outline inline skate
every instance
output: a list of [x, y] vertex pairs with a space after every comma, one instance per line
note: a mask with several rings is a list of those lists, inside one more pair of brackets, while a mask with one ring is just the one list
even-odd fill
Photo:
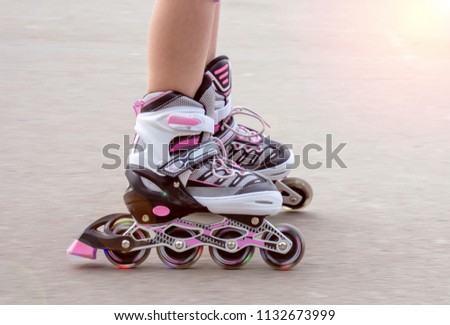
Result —
[[[204, 246], [208, 246], [212, 259], [219, 265], [227, 269], [237, 269], [246, 264], [254, 254], [255, 248], [259, 248], [264, 261], [274, 269], [287, 270], [298, 264], [304, 255], [305, 245], [300, 231], [293, 226], [284, 224], [274, 228], [265, 216], [278, 214], [282, 205], [282, 196], [271, 180], [259, 173], [244, 169], [225, 157], [226, 151], [221, 141], [213, 136], [215, 121], [215, 91], [210, 78], [206, 75], [194, 99], [173, 91], [150, 93], [135, 104], [136, 119], [134, 148], [129, 158], [125, 174], [130, 184], [123, 197], [130, 214], [111, 214], [92, 223], [68, 249], [69, 254], [95, 259], [98, 248], [103, 250], [108, 260], [120, 268], [132, 268], [141, 264], [148, 256], [152, 248], [156, 248], [158, 256], [169, 268], [188, 268], [200, 258]], [[203, 212], [219, 214], [224, 219], [209, 225], [185, 219], [190, 214]]]
[[[291, 149], [263, 135], [266, 126], [269, 126], [262, 117], [252, 110], [242, 106], [232, 107], [231, 100], [232, 84], [231, 65], [227, 56], [221, 56], [208, 63], [204, 73], [211, 78], [216, 92], [215, 109], [215, 134], [224, 144], [227, 150], [227, 157], [245, 169], [256, 171], [272, 180], [282, 195], [284, 206], [294, 210], [299, 210], [308, 206], [312, 199], [313, 195], [312, 187], [303, 179], [292, 177], [287, 177], [294, 163], [294, 155]], [[240, 114], [250, 116], [259, 120], [263, 128], [259, 132], [239, 124], [235, 121], [234, 116]]]

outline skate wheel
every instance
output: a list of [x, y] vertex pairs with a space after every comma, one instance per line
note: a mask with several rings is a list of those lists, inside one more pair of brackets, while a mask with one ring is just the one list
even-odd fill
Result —
[[[114, 265], [122, 269], [128, 269], [136, 267], [144, 262], [150, 253], [150, 249], [146, 249], [127, 252], [123, 251], [113, 250], [106, 250], [105, 248], [104, 253], [108, 260]], [[134, 223], [133, 218], [127, 217], [129, 218], [122, 218], [114, 222], [110, 229], [113, 234], [120, 235], [125, 233]], [[136, 239], [143, 239], [148, 237], [142, 230], [138, 229], [133, 234]]]
[[[178, 252], [170, 248], [163, 246], [157, 247], [157, 252], [159, 257], [164, 264], [170, 268], [179, 269], [185, 269], [191, 267], [200, 257], [203, 251], [203, 247], [201, 246], [190, 249], [182, 252]], [[169, 229], [166, 233], [171, 236], [177, 238], [190, 238], [195, 236], [197, 234], [191, 230], [173, 227]]]
[[[290, 269], [296, 265], [300, 262], [304, 254], [305, 250], [305, 245], [304, 240], [301, 233], [298, 229], [293, 226], [286, 224], [282, 224], [277, 227], [280, 232], [292, 241], [293, 245], [292, 245], [291, 249], [284, 254], [262, 249], [261, 248], [260, 253], [264, 261], [271, 267], [278, 270], [286, 270]], [[277, 242], [279, 237], [274, 234], [266, 233], [261, 239], [271, 241]]]
[[[220, 266], [226, 269], [238, 269], [247, 264], [251, 259], [256, 248], [252, 246], [248, 246], [235, 252], [230, 252], [210, 246], [209, 249], [210, 254], [214, 262]], [[219, 230], [215, 236], [224, 239], [232, 239], [242, 237], [242, 233], [235, 229], [227, 228]]]
[[285, 178], [280, 181], [291, 190], [296, 193], [290, 193], [284, 190], [280, 191], [283, 197], [283, 206], [287, 207], [294, 210], [300, 210], [306, 208], [310, 203], [313, 197], [313, 192], [312, 188], [309, 183], [302, 179], [298, 178], [290, 177], [292, 178]]

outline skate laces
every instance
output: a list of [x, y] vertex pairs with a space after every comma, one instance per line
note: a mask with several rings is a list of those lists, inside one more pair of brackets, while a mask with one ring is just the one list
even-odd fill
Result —
[[[239, 127], [237, 130], [228, 125], [224, 123], [224, 126], [231, 131], [236, 134], [245, 137], [254, 137], [263, 135], [267, 125], [270, 129], [270, 125], [264, 120], [264, 118], [253, 110], [248, 108], [244, 106], [234, 106], [230, 112], [229, 117], [236, 115], [244, 115], [252, 117], [256, 119], [260, 122], [262, 126], [262, 130], [258, 131], [250, 130], [243, 126], [239, 125]], [[245, 132], [240, 132], [241, 128], [247, 131]]]
[[[211, 139], [215, 141], [219, 145], [220, 153], [212, 158], [212, 174], [216, 177], [222, 179], [226, 179], [234, 176], [235, 173], [238, 172], [242, 174], [246, 171], [238, 165], [233, 161], [227, 158], [227, 152], [225, 147], [223, 143], [219, 138], [212, 136]], [[216, 171], [216, 169], [225, 170], [225, 175], [219, 175]]]

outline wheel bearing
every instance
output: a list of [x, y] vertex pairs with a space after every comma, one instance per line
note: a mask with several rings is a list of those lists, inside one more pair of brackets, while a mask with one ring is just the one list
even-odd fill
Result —
[[176, 240], [174, 243], [174, 247], [178, 250], [181, 250], [184, 246], [184, 242], [180, 240]]
[[228, 241], [226, 245], [229, 250], [234, 251], [236, 249], [237, 245], [235, 241]]
[[130, 241], [125, 239], [125, 241], [124, 239], [121, 243], [121, 247], [125, 249], [129, 249], [131, 245], [131, 242]]
[[286, 251], [287, 247], [288, 249], [288, 244], [284, 241], [282, 241], [278, 243], [278, 247], [280, 251]]

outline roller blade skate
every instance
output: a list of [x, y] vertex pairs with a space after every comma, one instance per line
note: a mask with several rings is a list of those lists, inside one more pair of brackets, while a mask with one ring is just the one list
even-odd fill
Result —
[[[303, 256], [305, 245], [300, 231], [293, 226], [284, 224], [274, 228], [265, 216], [278, 214], [282, 205], [282, 197], [271, 180], [255, 172], [246, 170], [224, 157], [225, 149], [221, 141], [213, 137], [215, 92], [210, 78], [206, 75], [194, 99], [173, 91], [151, 93], [133, 105], [137, 114], [135, 147], [130, 156], [125, 174], [130, 184], [123, 197], [130, 214], [111, 214], [91, 223], [68, 250], [69, 254], [95, 259], [97, 250], [102, 249], [110, 262], [120, 268], [132, 268], [141, 264], [148, 256], [152, 248], [156, 248], [158, 256], [168, 267], [180, 269], [191, 267], [200, 257], [204, 246], [208, 246], [212, 260], [226, 269], [237, 269], [246, 264], [254, 254], [255, 248], [259, 248], [264, 261], [274, 269], [287, 270], [299, 263]], [[183, 219], [190, 214], [203, 212], [223, 215], [222, 221], [206, 224]]]
[[[263, 135], [266, 126], [269, 126], [259, 114], [245, 107], [241, 106], [232, 107], [231, 95], [232, 87], [231, 67], [228, 57], [221, 55], [208, 64], [204, 72], [212, 79], [216, 94], [214, 118], [215, 122], [215, 134], [224, 144], [227, 150], [227, 157], [245, 169], [255, 171], [267, 177], [273, 181], [283, 197], [283, 206], [295, 210], [300, 210], [306, 208], [312, 200], [313, 194], [312, 187], [304, 179], [293, 177], [287, 177], [294, 163], [294, 155], [291, 149]], [[250, 116], [259, 120], [264, 128], [259, 132], [239, 124], [235, 121], [234, 116], [240, 114]]]

